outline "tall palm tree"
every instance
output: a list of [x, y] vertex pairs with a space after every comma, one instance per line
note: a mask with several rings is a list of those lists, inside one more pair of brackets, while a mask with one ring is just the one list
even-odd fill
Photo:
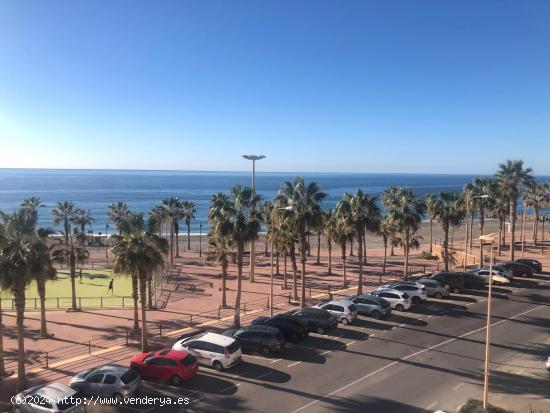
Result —
[[506, 242], [505, 237], [506, 234], [504, 226], [506, 218], [509, 213], [509, 209], [510, 205], [508, 200], [501, 190], [501, 188], [495, 184], [490, 195], [493, 201], [491, 205], [490, 213], [492, 217], [497, 218], [499, 223], [498, 226], [499, 231], [498, 240], [497, 253], [500, 257], [501, 253], [501, 247], [505, 245]]
[[37, 231], [38, 219], [38, 212], [40, 208], [45, 206], [41, 201], [40, 197], [31, 197], [26, 199], [21, 202], [20, 206], [31, 216], [29, 217], [33, 223], [35, 231]]
[[284, 259], [283, 289], [287, 290], [287, 260], [290, 256], [293, 273], [293, 295], [295, 302], [298, 298], [297, 287], [297, 270], [295, 250], [295, 246], [298, 241], [298, 239], [293, 223], [288, 214], [281, 214], [277, 207], [272, 206], [270, 222], [269, 228], [270, 236], [273, 241], [273, 248], [277, 255], [282, 255]]
[[176, 198], [176, 202], [174, 206], [174, 210], [173, 212], [174, 216], [173, 227], [174, 225], [175, 243], [175, 257], [180, 259], [179, 246], [179, 233], [180, 227], [179, 222], [184, 216], [184, 211], [183, 202]]
[[[45, 266], [39, 271], [34, 272], [32, 275], [36, 283], [40, 302], [40, 312], [41, 324], [39, 337], [44, 338], [50, 337], [47, 330], [46, 307], [46, 282], [57, 279], [57, 272], [52, 264], [52, 256], [47, 256], [50, 261], [49, 265]], [[48, 228], [39, 228], [36, 232], [36, 236], [47, 245], [48, 237], [54, 233], [54, 231]]]
[[25, 302], [25, 290], [35, 273], [53, 272], [49, 251], [44, 239], [37, 236], [32, 219], [29, 219], [28, 211], [20, 209], [9, 215], [0, 213], [0, 289], [10, 291], [14, 297], [16, 313], [16, 321], [18, 340], [18, 367], [17, 392], [21, 391], [26, 387], [25, 366], [24, 322]]
[[536, 246], [538, 233], [538, 223], [540, 219], [540, 213], [541, 209], [546, 208], [550, 203], [550, 194], [549, 196], [550, 186], [547, 182], [543, 184], [537, 184], [527, 187], [524, 194], [525, 206], [533, 209], [533, 225], [532, 234], [533, 246]]
[[291, 206], [293, 211], [286, 211], [290, 216], [299, 237], [301, 258], [302, 279], [300, 304], [301, 308], [305, 307], [306, 266], [308, 245], [307, 240], [308, 229], [314, 226], [318, 219], [321, 213], [321, 208], [320, 203], [326, 197], [325, 193], [320, 191], [319, 185], [315, 182], [311, 182], [306, 185], [303, 177], [297, 177], [294, 182], [287, 181], [283, 185], [276, 198], [276, 204], [283, 206]]
[[520, 194], [524, 188], [533, 184], [534, 180], [532, 173], [532, 169], [528, 167], [524, 167], [524, 162], [521, 160], [508, 160], [499, 165], [499, 169], [496, 174], [497, 181], [502, 191], [508, 199], [510, 206], [511, 239], [510, 244], [510, 260], [514, 261], [515, 239], [515, 231], [517, 216], [517, 205]]
[[148, 227], [143, 218], [143, 214], [133, 214], [121, 223], [121, 233], [117, 235], [112, 236], [113, 245], [111, 249], [114, 259], [113, 270], [115, 274], [134, 274], [138, 277], [139, 283], [139, 290], [141, 309], [141, 336], [142, 352], [148, 352], [148, 339], [146, 313], [147, 297], [147, 282], [155, 271], [164, 266], [164, 256], [167, 252], [168, 248], [167, 241], [155, 234], [148, 231]]
[[471, 251], [472, 241], [473, 240], [472, 233], [473, 224], [475, 212], [474, 211], [474, 205], [473, 205], [476, 195], [476, 191], [473, 183], [468, 183], [464, 185], [462, 193], [462, 204], [463, 202], [467, 221], [466, 224], [466, 228], [465, 247], [469, 244], [467, 251], [465, 250], [465, 257]]
[[444, 249], [444, 259], [445, 271], [449, 271], [449, 250], [448, 246], [449, 238], [449, 231], [451, 226], [458, 226], [465, 219], [465, 212], [462, 207], [460, 194], [448, 192], [441, 192], [435, 207], [435, 218], [442, 226], [444, 237], [443, 245]]
[[163, 217], [165, 222], [169, 223], [170, 233], [169, 235], [170, 239], [170, 249], [169, 253], [170, 259], [170, 267], [174, 267], [174, 246], [175, 248], [174, 240], [176, 225], [179, 218], [180, 209], [179, 208], [179, 202], [178, 198], [170, 197], [171, 198], [164, 199], [160, 205], [162, 213], [161, 216]]
[[96, 220], [92, 216], [90, 209], [79, 209], [74, 210], [74, 214], [71, 220], [73, 224], [80, 228], [81, 244], [82, 251], [86, 254], [85, 238], [86, 230], [85, 231], [86, 226], [91, 225]]
[[182, 219], [184, 219], [187, 229], [187, 249], [189, 250], [191, 249], [190, 244], [190, 240], [191, 222], [195, 219], [197, 210], [196, 209], [196, 203], [191, 201], [182, 201]]
[[347, 288], [346, 258], [346, 250], [347, 244], [351, 242], [355, 234], [355, 230], [352, 222], [351, 221], [350, 207], [348, 199], [344, 198], [338, 202], [335, 208], [334, 213], [336, 219], [333, 238], [335, 243], [340, 246], [343, 269], [343, 287]]
[[[76, 298], [76, 252], [76, 247], [74, 241], [74, 234], [72, 230], [72, 225], [75, 215], [76, 209], [74, 203], [69, 201], [58, 202], [56, 206], [52, 211], [53, 219], [53, 225], [56, 226], [62, 223], [63, 227], [62, 234], [64, 238], [64, 242], [59, 243], [65, 248], [63, 248], [67, 253], [68, 262], [70, 269], [71, 291], [72, 300], [71, 307], [72, 312], [78, 310]], [[58, 254], [58, 259], [62, 256]]]
[[425, 210], [425, 206], [424, 202], [418, 199], [413, 191], [408, 189], [400, 188], [392, 192], [391, 197], [383, 197], [383, 201], [388, 211], [392, 224], [396, 227], [400, 237], [396, 238], [396, 242], [403, 247], [405, 256], [404, 265], [404, 278], [407, 278], [409, 271], [409, 261], [410, 249], [419, 247], [419, 237], [417, 233], [420, 227]]
[[332, 247], [335, 239], [336, 231], [337, 218], [334, 210], [329, 210], [325, 212], [323, 231], [323, 233], [327, 242], [328, 256], [328, 275], [332, 275]]
[[107, 217], [116, 227], [118, 232], [120, 224], [125, 221], [131, 212], [129, 207], [127, 203], [123, 202], [119, 202], [115, 203], [111, 203], [108, 207]]
[[380, 276], [380, 284], [382, 281], [382, 275], [385, 275], [386, 271], [387, 257], [387, 253], [388, 241], [393, 240], [396, 230], [395, 226], [393, 225], [389, 216], [385, 215], [380, 221], [377, 232], [377, 235], [382, 238], [383, 243], [384, 247], [384, 256], [383, 261], [382, 272]]
[[433, 250], [432, 246], [433, 244], [433, 220], [435, 219], [437, 202], [438, 200], [437, 196], [433, 194], [429, 194], [431, 195], [426, 196], [424, 201], [426, 205], [426, 209], [429, 221], [430, 240], [429, 241], [429, 253], [432, 254]]

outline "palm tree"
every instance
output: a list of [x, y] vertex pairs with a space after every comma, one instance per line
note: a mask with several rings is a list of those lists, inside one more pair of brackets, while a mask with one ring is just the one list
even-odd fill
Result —
[[35, 231], [37, 230], [38, 220], [38, 212], [40, 208], [45, 206], [41, 201], [40, 197], [31, 197], [26, 199], [21, 202], [20, 206], [31, 216], [29, 217], [33, 223]]
[[156, 233], [162, 237], [162, 227], [165, 220], [165, 209], [160, 205], [156, 205], [158, 206], [153, 207], [149, 213], [148, 226], [150, 231]]
[[119, 202], [115, 203], [111, 203], [108, 207], [107, 218], [112, 222], [113, 222], [119, 232], [119, 227], [121, 223], [125, 221], [131, 212], [129, 207], [127, 203], [123, 202]]
[[196, 206], [195, 202], [187, 201], [182, 201], [182, 219], [184, 219], [187, 229], [187, 249], [190, 250], [190, 239], [191, 223], [195, 218], [197, 210], [196, 211]]
[[[71, 310], [73, 311], [77, 311], [76, 290], [76, 285], [75, 281], [76, 277], [76, 248], [74, 244], [72, 227], [71, 224], [74, 220], [76, 207], [73, 202], [67, 201], [63, 202], [59, 202], [52, 211], [53, 219], [53, 225], [56, 226], [63, 223], [63, 229], [62, 234], [64, 237], [64, 242], [60, 242], [67, 254], [68, 263], [70, 268], [71, 290], [72, 299]], [[61, 258], [59, 254], [57, 258]]]
[[77, 225], [80, 229], [81, 243], [81, 247], [86, 255], [85, 240], [85, 236], [86, 232], [85, 229], [87, 225], [91, 225], [96, 220], [92, 217], [90, 209], [76, 209], [73, 216], [71, 220], [73, 224]]
[[431, 194], [426, 197], [424, 201], [426, 205], [426, 210], [428, 215], [429, 223], [430, 236], [429, 245], [429, 252], [431, 256], [433, 249], [432, 247], [433, 243], [433, 220], [435, 219], [437, 202], [438, 200], [437, 195]]
[[382, 275], [385, 275], [386, 270], [387, 258], [387, 251], [388, 241], [393, 240], [396, 229], [393, 225], [389, 217], [386, 214], [380, 221], [377, 232], [377, 236], [382, 237], [384, 248], [384, 256], [383, 261], [382, 272], [380, 276], [380, 284], [382, 281]]
[[445, 271], [449, 271], [449, 251], [448, 246], [450, 226], [458, 226], [465, 219], [465, 212], [461, 205], [461, 198], [459, 193], [441, 192], [438, 200], [435, 206], [435, 215], [434, 217], [442, 226], [444, 237], [443, 245], [444, 249], [444, 259]]
[[502, 191], [508, 199], [510, 206], [511, 235], [510, 250], [510, 260], [514, 261], [515, 239], [515, 229], [517, 217], [517, 207], [518, 199], [523, 188], [531, 185], [535, 182], [532, 173], [532, 169], [528, 167], [524, 167], [524, 162], [521, 160], [507, 160], [505, 163], [499, 164], [499, 169], [496, 174], [497, 181]]
[[345, 198], [337, 203], [334, 213], [336, 221], [335, 225], [333, 238], [335, 243], [341, 247], [341, 255], [343, 267], [343, 287], [347, 288], [346, 259], [346, 250], [347, 244], [351, 242], [355, 234], [355, 230], [351, 221], [350, 208], [349, 201]]
[[[43, 267], [41, 271], [37, 271], [32, 274], [37, 286], [37, 290], [39, 295], [41, 324], [39, 337], [44, 338], [50, 337], [47, 331], [46, 308], [46, 282], [52, 280], [56, 279], [57, 272], [51, 263], [51, 257], [47, 257], [50, 259], [50, 265]], [[39, 239], [43, 240], [44, 244], [47, 245], [48, 237], [54, 233], [54, 231], [48, 228], [39, 228], [36, 233]]]
[[536, 246], [538, 233], [538, 223], [540, 219], [540, 210], [546, 208], [550, 203], [550, 197], [549, 193], [550, 189], [550, 185], [547, 183], [543, 184], [537, 184], [527, 187], [524, 194], [525, 206], [533, 209], [533, 225], [532, 234], [533, 246]]
[[333, 210], [329, 210], [324, 213], [325, 214], [324, 221], [323, 233], [327, 242], [328, 254], [328, 275], [332, 275], [332, 246], [335, 239], [336, 231], [337, 218]]
[[287, 290], [287, 259], [290, 255], [293, 268], [293, 288], [294, 300], [297, 300], [297, 287], [296, 272], [297, 268], [294, 250], [297, 239], [295, 232], [293, 231], [290, 223], [282, 217], [278, 217], [274, 212], [272, 222], [271, 236], [273, 237], [273, 246], [277, 256], [283, 255], [284, 260], [283, 289]]
[[306, 185], [303, 177], [297, 177], [293, 183], [289, 181], [285, 182], [279, 192], [276, 198], [276, 204], [282, 206], [288, 206], [292, 207], [292, 211], [286, 211], [290, 216], [299, 238], [300, 244], [301, 262], [302, 272], [301, 295], [300, 304], [301, 308], [305, 308], [305, 292], [306, 266], [308, 245], [307, 240], [308, 229], [315, 225], [321, 213], [320, 203], [327, 195], [319, 190], [319, 186], [316, 182], [312, 182]]
[[404, 265], [404, 278], [407, 278], [409, 270], [409, 254], [411, 248], [418, 248], [420, 244], [419, 241], [420, 237], [416, 235], [420, 227], [425, 209], [425, 205], [423, 201], [417, 199], [413, 191], [408, 189], [400, 188], [392, 191], [394, 192], [389, 196], [383, 197], [383, 202], [388, 210], [388, 214], [393, 225], [396, 227], [400, 237], [396, 238], [396, 242], [403, 247], [405, 256]]
[[492, 189], [490, 196], [493, 200], [490, 211], [492, 217], [498, 218], [499, 223], [498, 225], [499, 231], [497, 253], [500, 257], [501, 253], [501, 247], [505, 245], [505, 230], [504, 225], [506, 217], [509, 213], [509, 207], [510, 205], [507, 198], [506, 198], [497, 184]]
[[467, 256], [471, 250], [472, 242], [473, 238], [472, 236], [472, 232], [474, 217], [475, 211], [474, 213], [473, 203], [475, 199], [476, 193], [474, 185], [472, 183], [468, 183], [464, 185], [462, 193], [462, 202], [464, 206], [467, 221], [466, 228], [465, 247], [467, 246], [469, 241], [469, 247], [465, 249], [465, 259], [467, 259]]
[[146, 313], [147, 295], [147, 282], [155, 271], [164, 266], [164, 256], [167, 252], [168, 246], [165, 240], [155, 234], [148, 231], [148, 226], [144, 223], [143, 214], [131, 214], [126, 220], [121, 223], [121, 233], [117, 235], [112, 235], [113, 245], [111, 249], [114, 259], [113, 270], [115, 274], [126, 274], [137, 275], [139, 282], [139, 291], [141, 307], [141, 317], [142, 325], [141, 332], [142, 352], [148, 352], [148, 339]]
[[169, 222], [170, 230], [170, 267], [174, 267], [174, 236], [177, 222], [179, 218], [179, 202], [178, 198], [172, 197], [170, 198], [164, 199], [160, 205], [162, 213], [161, 212], [161, 217], [164, 217], [163, 221]]
[[25, 209], [20, 209], [9, 215], [5, 214], [0, 214], [0, 289], [10, 291], [14, 297], [16, 313], [16, 321], [18, 340], [18, 365], [17, 392], [22, 391], [26, 386], [25, 367], [24, 321], [25, 303], [25, 291], [32, 278], [33, 274], [40, 273], [46, 273], [54, 271], [51, 264], [49, 250], [44, 239], [36, 235], [34, 223]]

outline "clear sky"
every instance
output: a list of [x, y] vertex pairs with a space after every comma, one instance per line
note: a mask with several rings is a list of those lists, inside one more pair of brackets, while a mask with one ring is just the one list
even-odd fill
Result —
[[492, 173], [505, 158], [522, 158], [540, 174], [550, 174], [550, 2], [541, 0], [518, 1], [339, 0], [169, 1], [109, 0], [81, 1], [0, 0], [0, 167], [40, 167], [211, 170], [244, 170], [250, 166], [240, 156], [245, 153], [260, 153], [269, 156], [257, 166], [268, 171], [404, 172]]

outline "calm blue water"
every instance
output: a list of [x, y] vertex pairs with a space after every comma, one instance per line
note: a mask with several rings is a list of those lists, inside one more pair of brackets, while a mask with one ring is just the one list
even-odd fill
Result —
[[[113, 202], [126, 201], [134, 211], [147, 213], [151, 208], [165, 198], [174, 196], [196, 202], [198, 211], [197, 219], [193, 224], [192, 231], [198, 234], [200, 222], [206, 227], [207, 209], [211, 195], [217, 192], [228, 192], [234, 184], [251, 185], [250, 172], [201, 172], [153, 171], [78, 170], [0, 169], [0, 210], [11, 213], [25, 197], [38, 196], [46, 206], [39, 213], [40, 226], [52, 226], [50, 211], [56, 202], [68, 200], [75, 202], [78, 208], [91, 209], [95, 221], [93, 228], [95, 233], [105, 231], [107, 205]], [[360, 187], [367, 193], [378, 195], [388, 186], [393, 185], [414, 188], [419, 196], [442, 191], [459, 191], [466, 182], [471, 182], [475, 175], [403, 174], [344, 174], [322, 173], [300, 173], [309, 181], [317, 181], [328, 196], [323, 206], [327, 208], [333, 207], [345, 192], [353, 192]], [[297, 173], [256, 173], [256, 190], [266, 199], [273, 198], [284, 181], [295, 179]]]

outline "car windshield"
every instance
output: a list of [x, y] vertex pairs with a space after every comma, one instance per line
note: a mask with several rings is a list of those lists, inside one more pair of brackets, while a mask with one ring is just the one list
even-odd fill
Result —
[[146, 362], [153, 358], [154, 357], [154, 353], [150, 353], [142, 360], [145, 362]]
[[230, 353], [228, 354], [232, 354], [237, 351], [240, 347], [237, 341], [235, 341], [228, 346], [227, 347], [227, 351]]
[[138, 376], [138, 374], [136, 370], [132, 369], [128, 369], [120, 378], [123, 383], [126, 384], [127, 384], [134, 381]]

